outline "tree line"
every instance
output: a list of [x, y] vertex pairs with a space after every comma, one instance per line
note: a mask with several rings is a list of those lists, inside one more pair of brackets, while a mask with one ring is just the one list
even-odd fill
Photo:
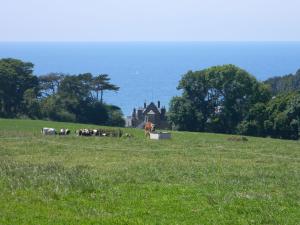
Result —
[[225, 65], [223, 66], [217, 66], [199, 71], [190, 71], [184, 75], [178, 85], [178, 89], [182, 91], [182, 95], [173, 98], [170, 103], [168, 118], [175, 129], [189, 131], [203, 131], [221, 133], [238, 134], [289, 139], [299, 139], [300, 107], [300, 92], [293, 89], [291, 91], [273, 95], [272, 86], [267, 82], [260, 82], [246, 71], [233, 65]]
[[86, 73], [74, 75], [70, 75], [61, 73], [52, 73], [45, 75], [37, 76], [33, 75], [33, 71], [34, 65], [29, 62], [24, 62], [17, 59], [6, 58], [0, 60], [0, 116], [9, 118], [22, 117], [27, 117], [35, 119], [47, 119], [61, 121], [88, 123], [115, 126], [124, 126], [123, 114], [119, 107], [112, 105], [106, 104], [103, 99], [103, 93], [106, 91], [118, 91], [119, 87], [111, 83], [108, 74], [102, 74], [94, 77], [91, 73]]
[[290, 74], [282, 76], [278, 76], [267, 79], [264, 83], [269, 85], [271, 93], [274, 95], [280, 94], [283, 93], [288, 93], [288, 92], [300, 90], [300, 70], [299, 70], [294, 74]]
[[[177, 88], [182, 91], [182, 95], [175, 97], [171, 100], [168, 115], [168, 120], [174, 129], [189, 131], [201, 131], [234, 134], [238, 134], [289, 139], [299, 139], [300, 109], [300, 92], [298, 86], [299, 82], [300, 70], [294, 75], [271, 78], [264, 82], [260, 82], [246, 71], [233, 65], [216, 66], [198, 71], [190, 71], [182, 77]], [[87, 123], [114, 126], [124, 126], [124, 121], [121, 109], [117, 106], [106, 104], [103, 99], [104, 91], [118, 91], [119, 87], [111, 83], [108, 75], [104, 74], [94, 76], [90, 73], [71, 75], [60, 73], [54, 73], [38, 76], [33, 75], [34, 64], [15, 59], [8, 58], [0, 60], [0, 117], [14, 118], [26, 117], [36, 119], [47, 119], [51, 120]]]

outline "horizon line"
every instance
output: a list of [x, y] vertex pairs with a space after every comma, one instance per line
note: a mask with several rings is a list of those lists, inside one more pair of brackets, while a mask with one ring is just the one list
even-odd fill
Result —
[[0, 40], [0, 43], [300, 43], [300, 40], [241, 40], [223, 41], [219, 40], [213, 41], [209, 40], [193, 41], [186, 40], [178, 41], [171, 41], [173, 40], [167, 41], [159, 41], [155, 40], [151, 41], [151, 40], [142, 41], [136, 40], [138, 41], [131, 40], [133, 41], [108, 41], [102, 40], [104, 41], [79, 40], [63, 41], [65, 40], [60, 41], [56, 40], [42, 40], [22, 41], [14, 41]]

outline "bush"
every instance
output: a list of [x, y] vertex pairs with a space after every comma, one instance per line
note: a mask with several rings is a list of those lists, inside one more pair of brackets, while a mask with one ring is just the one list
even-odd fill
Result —
[[76, 115], [74, 115], [74, 114], [64, 110], [63, 110], [56, 112], [56, 113], [52, 119], [59, 121], [68, 122], [76, 122]]
[[123, 114], [120, 108], [116, 106], [111, 105], [107, 105], [108, 119], [106, 123], [109, 126], [124, 127], [125, 125], [125, 121], [123, 117]]
[[237, 132], [238, 134], [254, 136], [262, 136], [260, 129], [256, 121], [242, 121], [237, 127]]

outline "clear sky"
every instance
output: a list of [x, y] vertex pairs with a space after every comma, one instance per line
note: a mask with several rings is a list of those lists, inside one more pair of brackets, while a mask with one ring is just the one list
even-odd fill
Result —
[[0, 0], [0, 41], [300, 41], [300, 0], [25, 0]]

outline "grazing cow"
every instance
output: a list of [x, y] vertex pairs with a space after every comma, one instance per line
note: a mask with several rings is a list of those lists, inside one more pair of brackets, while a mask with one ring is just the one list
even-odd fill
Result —
[[88, 129], [78, 129], [80, 130], [76, 131], [77, 135], [80, 136], [91, 136], [93, 133], [93, 131]]
[[147, 122], [145, 125], [144, 129], [145, 133], [145, 136], [149, 136], [150, 138], [150, 133], [155, 131], [155, 124], [151, 123], [152, 122]]
[[68, 129], [63, 128], [61, 129], [60, 130], [59, 135], [68, 135], [72, 132]]
[[100, 136], [100, 130], [98, 129], [93, 129], [92, 132], [93, 135], [96, 136]]
[[41, 133], [44, 135], [56, 135], [57, 133], [55, 129], [53, 128], [45, 128], [47, 127], [41, 129]]

